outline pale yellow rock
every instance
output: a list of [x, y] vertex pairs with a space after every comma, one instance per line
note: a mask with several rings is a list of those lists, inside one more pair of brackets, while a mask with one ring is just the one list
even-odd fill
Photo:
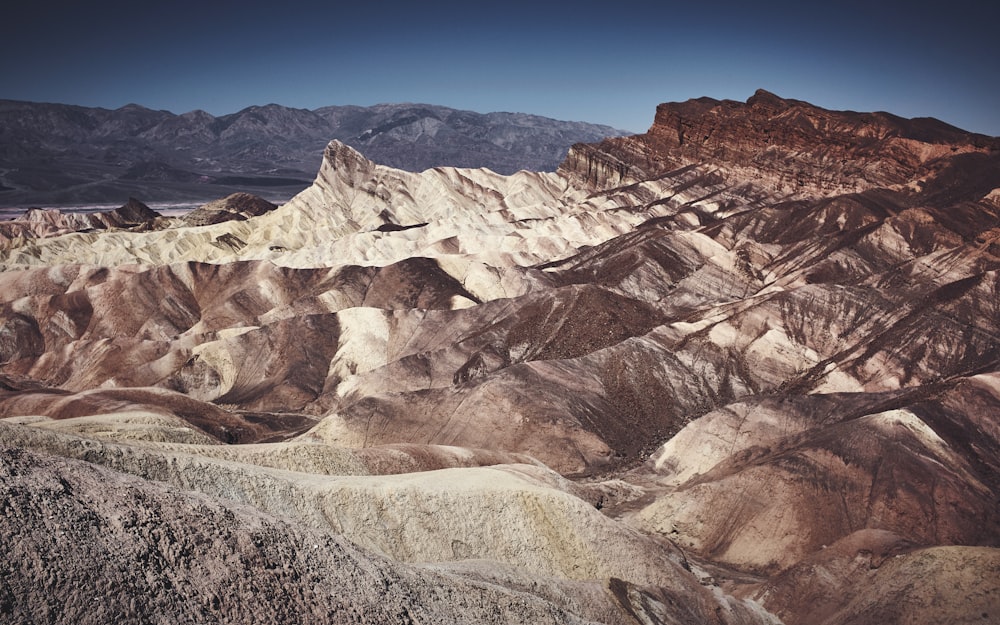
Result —
[[214, 445], [218, 442], [206, 434], [194, 428], [178, 417], [138, 411], [121, 411], [66, 419], [37, 421], [30, 423], [32, 426], [92, 438], [110, 441], [157, 442]]
[[607, 517], [578, 497], [553, 487], [564, 480], [550, 470], [536, 465], [444, 470], [386, 476], [333, 476], [282, 470], [195, 454], [205, 448], [172, 445], [166, 448], [122, 446], [42, 431], [34, 427], [0, 423], [0, 437], [8, 443], [68, 457], [86, 456], [88, 461], [188, 490], [249, 505], [337, 533], [362, 546], [405, 562], [446, 562], [468, 560], [493, 560], [543, 575], [576, 580], [617, 578], [641, 585], [672, 585], [684, 574], [663, 550], [638, 532]]
[[[190, 261], [220, 263], [242, 260], [267, 260], [284, 267], [382, 266], [417, 256], [436, 258], [481, 301], [516, 294], [517, 284], [505, 284], [511, 276], [490, 277], [479, 270], [469, 271], [472, 265], [506, 268], [525, 267], [572, 255], [584, 247], [595, 245], [632, 230], [650, 218], [675, 214], [686, 201], [711, 214], [733, 212], [733, 206], [720, 200], [702, 204], [698, 198], [706, 194], [704, 188], [690, 190], [691, 197], [641, 208], [646, 197], [671, 195], [670, 187], [684, 184], [685, 179], [651, 181], [635, 188], [594, 195], [560, 173], [519, 172], [506, 177], [484, 169], [437, 168], [416, 174], [373, 164], [351, 148], [335, 141], [329, 145], [315, 183], [278, 209], [248, 220], [147, 232], [77, 233], [32, 241], [0, 252], [0, 268], [9, 269], [28, 265], [78, 263], [107, 266], [172, 264]], [[407, 227], [403, 230], [377, 231], [385, 222]], [[469, 305], [467, 301], [458, 301], [456, 307]], [[708, 245], [707, 236], [698, 245]]]

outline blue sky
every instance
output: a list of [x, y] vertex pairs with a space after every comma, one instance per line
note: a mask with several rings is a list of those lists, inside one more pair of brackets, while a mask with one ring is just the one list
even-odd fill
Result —
[[310, 109], [326, 105], [425, 102], [478, 111], [520, 111], [562, 119], [590, 121], [641, 133], [651, 124], [657, 103], [706, 96], [744, 100], [759, 88], [833, 109], [886, 110], [906, 117], [932, 116], [972, 131], [1000, 136], [1000, 38], [996, 33], [1000, 12], [987, 2], [949, 1], [933, 5], [847, 1], [821, 6], [810, 3], [660, 2], [621, 0], [551, 4], [513, 0], [487, 5], [470, 2], [314, 2], [276, 1], [265, 4], [181, 0], [156, 4], [99, 1], [55, 7], [50, 2], [23, 3], [0, 25], [0, 98], [53, 102], [114, 108], [130, 103], [181, 113], [199, 108], [220, 116], [256, 104], [274, 103]]

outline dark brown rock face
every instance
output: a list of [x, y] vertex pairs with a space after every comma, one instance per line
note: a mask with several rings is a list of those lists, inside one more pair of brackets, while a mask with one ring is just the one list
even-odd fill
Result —
[[[125, 579], [177, 620], [207, 621], [217, 608], [204, 575], [231, 561], [222, 604], [272, 594], [286, 607], [261, 607], [261, 618], [310, 618], [318, 609], [335, 622], [372, 606], [372, 594], [353, 585], [380, 583], [393, 614], [374, 607], [356, 622], [452, 622], [445, 605], [475, 605], [510, 621], [581, 622], [818, 624], [992, 622], [1000, 611], [1000, 142], [931, 120], [827, 110], [759, 91], [745, 103], [704, 99], [661, 105], [648, 134], [574, 147], [558, 174], [497, 174], [442, 168], [414, 175], [378, 166], [343, 144], [332, 143], [314, 187], [273, 211], [236, 197], [217, 209], [234, 217], [155, 232], [83, 233], [19, 243], [0, 258], [0, 445], [6, 440], [4, 536], [22, 559], [6, 564], [2, 606], [68, 623], [48, 596], [75, 607], [74, 584], [100, 594], [110, 579]], [[339, 607], [329, 607], [323, 579], [347, 586]], [[52, 540], [62, 514], [76, 534], [69, 544]], [[187, 532], [193, 500], [210, 522]], [[184, 587], [205, 608], [195, 614], [173, 589]], [[123, 486], [103, 499], [91, 485], [103, 479]], [[153, 501], [159, 521], [132, 510], [135, 501]], [[64, 577], [45, 573], [47, 561], [68, 562]], [[152, 571], [140, 580], [125, 573], [136, 562]], [[327, 550], [305, 557], [299, 547], [310, 542]], [[95, 562], [89, 587], [79, 562]], [[139, 517], [142, 531], [115, 524]], [[269, 544], [246, 543], [260, 530]], [[257, 591], [241, 582], [260, 575]]]
[[944, 164], [955, 154], [995, 154], [1000, 145], [996, 138], [970, 134], [933, 119], [905, 119], [886, 113], [860, 113], [825, 110], [800, 101], [783, 99], [761, 89], [744, 103], [706, 98], [658, 105], [653, 126], [643, 135], [607, 139], [593, 146], [575, 146], [562, 168], [600, 187], [616, 186], [625, 181], [649, 179], [693, 163], [710, 163], [745, 175], [749, 183], [783, 196], [796, 196], [853, 192], [908, 183]]
[[205, 204], [183, 216], [182, 220], [187, 225], [193, 226], [208, 225], [231, 220], [243, 220], [270, 212], [278, 206], [258, 196], [247, 193], [234, 193], [224, 198]]

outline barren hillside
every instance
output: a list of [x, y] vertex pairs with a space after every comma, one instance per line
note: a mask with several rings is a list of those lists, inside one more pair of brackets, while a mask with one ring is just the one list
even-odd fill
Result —
[[311, 187], [277, 208], [238, 199], [210, 206], [193, 218], [95, 227], [31, 228], [0, 240], [0, 546], [11, 555], [0, 567], [0, 609], [18, 623], [43, 622], [663, 623], [763, 624], [984, 623], [1000, 619], [1000, 141], [931, 120], [828, 110], [760, 91], [746, 102], [699, 100], [661, 105], [647, 134], [574, 146], [558, 172], [500, 175], [484, 169], [435, 168], [416, 173], [384, 167], [334, 140]]

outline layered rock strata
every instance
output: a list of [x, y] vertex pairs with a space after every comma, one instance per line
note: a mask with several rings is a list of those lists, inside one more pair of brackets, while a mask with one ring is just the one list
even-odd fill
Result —
[[[351, 548], [367, 570], [392, 571], [387, 593], [415, 616], [390, 615], [387, 622], [456, 620], [424, 585], [437, 584], [452, 601], [507, 602], [502, 619], [562, 622], [743, 623], [986, 622], [1000, 613], [996, 568], [1000, 527], [1000, 308], [1000, 142], [928, 120], [826, 110], [759, 91], [745, 103], [707, 100], [662, 105], [648, 134], [574, 148], [558, 173], [500, 176], [485, 170], [439, 168], [415, 174], [376, 165], [342, 143], [330, 143], [314, 185], [280, 208], [225, 221], [146, 232], [84, 232], [28, 241], [0, 252], [0, 442], [10, 449], [4, 487], [21, 499], [6, 536], [37, 563], [54, 554], [38, 493], [80, 467], [184, 510], [190, 490], [233, 524], [277, 523], [294, 546], [302, 535], [325, 549], [308, 568], [287, 553], [261, 555], [264, 570], [296, 571], [282, 589], [312, 573], [361, 579], [329, 554]], [[169, 544], [216, 539], [220, 558], [247, 558], [220, 520], [205, 539], [171, 529], [152, 578], [204, 587], [191, 558], [174, 558]], [[63, 555], [101, 562], [99, 579], [121, 575], [111, 547], [86, 534]], [[20, 581], [7, 600], [24, 613], [43, 604], [28, 589], [43, 569], [24, 566], [8, 573]], [[316, 609], [343, 619], [371, 599], [359, 589]], [[74, 482], [56, 498], [77, 517], [92, 491]], [[161, 599], [169, 614], [187, 614], [174, 593]], [[124, 561], [151, 546], [141, 535]]]

